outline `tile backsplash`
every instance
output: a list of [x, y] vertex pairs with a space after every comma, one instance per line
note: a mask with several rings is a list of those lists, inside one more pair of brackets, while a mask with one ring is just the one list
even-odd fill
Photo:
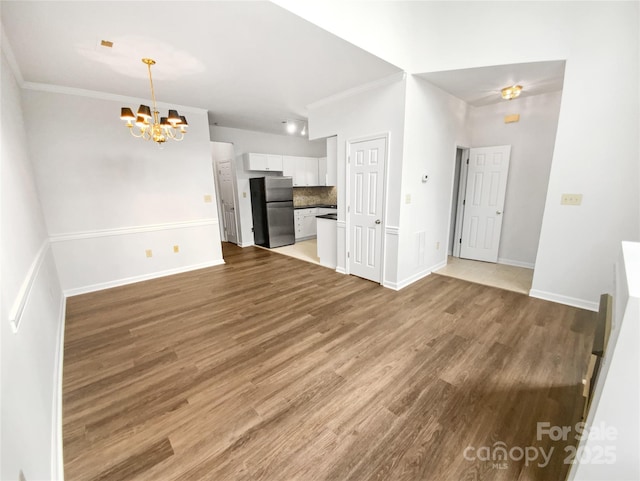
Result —
[[328, 205], [337, 205], [337, 192], [336, 187], [293, 187], [293, 198], [294, 206], [298, 207], [301, 206], [325, 204]]

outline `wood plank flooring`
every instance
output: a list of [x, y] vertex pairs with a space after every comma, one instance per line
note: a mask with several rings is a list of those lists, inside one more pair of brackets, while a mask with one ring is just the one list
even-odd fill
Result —
[[[564, 448], [576, 440], [552, 444], [548, 438], [536, 439], [536, 422], [569, 427], [579, 421], [582, 407], [581, 382], [589, 356], [595, 322], [593, 313], [434, 274], [396, 293], [373, 283], [261, 249], [224, 245], [225, 265], [70, 298], [67, 307], [64, 361], [63, 414], [65, 473], [67, 480], [366, 481], [563, 480], [567, 472]], [[482, 453], [499, 446], [555, 450], [545, 468], [519, 458], [517, 449], [506, 461], [485, 461]]]

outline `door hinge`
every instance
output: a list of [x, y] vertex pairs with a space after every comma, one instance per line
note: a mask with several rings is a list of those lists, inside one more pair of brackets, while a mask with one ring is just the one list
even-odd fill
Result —
[[350, 252], [347, 252], [347, 258], [350, 258]]
[[463, 202], [463, 206], [466, 205], [466, 199], [464, 199]]
[[459, 241], [460, 245], [462, 243], [462, 239], [460, 237]]
[[469, 165], [469, 159], [467, 159], [466, 162], [467, 165]]
[[350, 163], [351, 158], [350, 154], [347, 158], [347, 163]]
[[351, 212], [350, 211], [350, 206], [347, 206], [347, 213]]

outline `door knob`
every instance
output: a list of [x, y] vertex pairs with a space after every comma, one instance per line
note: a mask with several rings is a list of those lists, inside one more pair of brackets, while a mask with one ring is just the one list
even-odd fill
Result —
[[502, 211], [496, 211], [497, 216], [498, 215], [501, 215], [502, 213]]
[[375, 224], [380, 224], [381, 222], [380, 218], [379, 220], [378, 218], [375, 222]]

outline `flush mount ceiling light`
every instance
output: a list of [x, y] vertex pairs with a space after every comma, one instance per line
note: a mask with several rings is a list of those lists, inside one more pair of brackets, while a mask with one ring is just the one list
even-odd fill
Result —
[[521, 85], [512, 85], [514, 86], [509, 86], [502, 89], [501, 91], [501, 95], [503, 99], [508, 100], [512, 100], [518, 97], [520, 94], [523, 88]]
[[302, 120], [287, 120], [281, 122], [285, 127], [286, 133], [293, 135], [299, 132], [301, 136], [306, 136], [307, 132], [307, 125], [306, 121]]
[[127, 107], [121, 108], [121, 119], [125, 121], [127, 126], [134, 137], [146, 140], [152, 140], [161, 145], [169, 139], [177, 141], [183, 140], [188, 124], [185, 116], [180, 116], [177, 110], [168, 110], [168, 117], [160, 117], [159, 112], [157, 108], [151, 70], [151, 66], [157, 63], [152, 59], [143, 57], [142, 62], [147, 65], [150, 83], [153, 111], [146, 105], [140, 105], [136, 115], [134, 115], [131, 109]]

